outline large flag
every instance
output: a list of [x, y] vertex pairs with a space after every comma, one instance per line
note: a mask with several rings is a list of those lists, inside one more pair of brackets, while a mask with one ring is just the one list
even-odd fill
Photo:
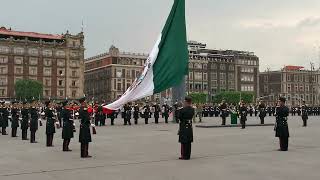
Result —
[[188, 53], [186, 33], [185, 10], [185, 0], [175, 0], [169, 16], [164, 27], [145, 64], [141, 74], [118, 100], [104, 107], [109, 110], [116, 110], [120, 108], [125, 104], [163, 91], [167, 89], [180, 84], [184, 78], [184, 76], [188, 74]]

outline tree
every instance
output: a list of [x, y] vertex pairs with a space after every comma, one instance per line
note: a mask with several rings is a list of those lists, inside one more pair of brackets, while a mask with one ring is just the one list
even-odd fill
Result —
[[254, 94], [249, 92], [238, 92], [232, 91], [234, 92], [222, 92], [218, 94], [214, 97], [214, 102], [219, 103], [223, 100], [224, 100], [229, 104], [238, 104], [240, 101], [241, 98], [245, 103], [252, 103], [254, 100]]
[[37, 99], [37, 98], [41, 98], [43, 93], [43, 84], [35, 80], [29, 80], [23, 79], [25, 80], [18, 80], [15, 84], [15, 88], [16, 98], [30, 100], [34, 98]]
[[191, 97], [193, 102], [198, 104], [202, 104], [206, 103], [207, 99], [207, 95], [203, 93], [192, 93], [188, 95]]

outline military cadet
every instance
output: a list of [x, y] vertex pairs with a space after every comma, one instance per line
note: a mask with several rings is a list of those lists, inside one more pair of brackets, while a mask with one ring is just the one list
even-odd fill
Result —
[[221, 111], [222, 125], [226, 125], [226, 118], [228, 114], [227, 108], [227, 104], [226, 104], [225, 100], [222, 100], [222, 102], [219, 107], [220, 111]]
[[9, 118], [9, 112], [5, 104], [5, 102], [1, 102], [1, 110], [0, 108], [1, 115], [2, 125], [1, 123], [2, 127], [2, 135], [8, 135], [6, 131], [6, 127], [7, 128], [9, 124], [8, 120], [9, 122], [8, 116]]
[[242, 129], [245, 129], [246, 125], [248, 111], [247, 107], [246, 107], [244, 102], [242, 101], [241, 100], [239, 110], [240, 120], [241, 126], [242, 124]]
[[250, 105], [249, 108], [250, 117], [252, 117], [254, 109], [253, 111], [253, 109], [252, 105]]
[[116, 111], [112, 111], [110, 115], [109, 113], [109, 116], [111, 120], [111, 126], [115, 125], [114, 124], [114, 121], [116, 117]]
[[13, 137], [17, 137], [17, 129], [19, 126], [19, 119], [18, 110], [18, 106], [16, 101], [12, 102], [13, 105], [11, 111], [11, 129], [12, 127], [11, 136]]
[[72, 151], [69, 149], [69, 145], [71, 140], [74, 136], [74, 134], [73, 127], [74, 129], [73, 123], [74, 123], [72, 119], [71, 118], [71, 112], [68, 106], [68, 101], [63, 101], [62, 104], [61, 117], [63, 121], [62, 131], [63, 147], [63, 151]]
[[163, 115], [165, 119], [165, 123], [168, 123], [169, 114], [170, 112], [170, 108], [168, 104], [167, 106], [166, 102], [162, 107], [162, 115]]
[[30, 143], [37, 143], [37, 141], [35, 139], [36, 132], [38, 129], [38, 125], [39, 121], [38, 112], [36, 105], [36, 101], [34, 100], [33, 99], [31, 106], [29, 113], [30, 113], [30, 118], [31, 116], [30, 121]]
[[[200, 124], [202, 121], [202, 117], [203, 111], [202, 113], [203, 109], [202, 107], [199, 103], [196, 107], [197, 108], [196, 111], [197, 115], [195, 116], [198, 116]], [[214, 116], [214, 108], [212, 108], [212, 116], [210, 114], [210, 117], [212, 117]]]
[[22, 119], [21, 124], [22, 136], [22, 140], [28, 140], [27, 136], [28, 132], [29, 124], [29, 105], [25, 100], [23, 103], [23, 106], [21, 110]]
[[146, 102], [146, 104], [143, 109], [144, 109], [144, 111], [143, 115], [145, 120], [145, 124], [148, 124], [148, 120], [150, 115], [150, 108], [148, 104], [148, 102]]
[[288, 149], [289, 131], [287, 120], [287, 118], [289, 114], [289, 108], [285, 106], [285, 101], [287, 100], [283, 97], [280, 97], [278, 102], [278, 106], [276, 108], [276, 114], [275, 112], [276, 117], [275, 132], [276, 135], [275, 136], [279, 138], [280, 146], [280, 151], [287, 151]]
[[79, 141], [81, 144], [81, 158], [91, 158], [91, 157], [88, 152], [89, 147], [89, 143], [92, 142], [91, 136], [90, 125], [91, 125], [90, 120], [90, 116], [88, 111], [86, 102], [85, 98], [81, 98], [79, 101], [81, 104], [80, 111], [79, 109], [80, 126]]
[[264, 120], [266, 116], [267, 112], [266, 111], [266, 106], [263, 101], [260, 101], [259, 104], [258, 108], [259, 112], [260, 123], [263, 124], [264, 124]]
[[179, 130], [178, 134], [179, 136], [179, 141], [181, 144], [181, 156], [179, 159], [185, 160], [189, 160], [191, 155], [191, 144], [193, 141], [193, 134], [192, 119], [195, 113], [195, 111], [193, 107], [192, 106], [192, 100], [190, 97], [186, 97], [185, 99], [184, 106], [182, 109], [178, 110]]
[[45, 109], [46, 127], [46, 146], [49, 147], [53, 147], [53, 139], [55, 131], [55, 118], [52, 105], [50, 101], [46, 101], [45, 104], [46, 108]]
[[126, 104], [124, 107], [124, 125], [128, 125], [127, 124], [131, 125], [131, 114], [132, 116], [131, 109], [132, 111], [130, 104]]
[[159, 123], [159, 119], [161, 111], [160, 105], [158, 104], [154, 104], [153, 109], [154, 107], [154, 112], [155, 124], [158, 124]]
[[135, 104], [134, 109], [133, 115], [134, 119], [134, 124], [136, 124], [137, 126], [138, 122], [138, 121], [140, 113], [138, 104]]
[[99, 126], [105, 126], [106, 115], [103, 113], [103, 109], [102, 106], [98, 106], [96, 115], [95, 116], [95, 120], [101, 123], [95, 126], [101, 125]]
[[303, 127], [306, 127], [307, 126], [308, 114], [307, 110], [308, 108], [304, 100], [302, 103], [301, 109], [302, 111], [302, 115], [301, 115], [303, 122]]

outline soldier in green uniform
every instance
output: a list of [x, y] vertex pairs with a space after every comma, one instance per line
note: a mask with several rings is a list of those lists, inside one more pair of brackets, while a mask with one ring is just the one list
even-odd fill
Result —
[[303, 121], [303, 127], [306, 127], [307, 126], [308, 114], [308, 108], [304, 100], [302, 103], [302, 104], [301, 108], [302, 112], [301, 116]]
[[81, 144], [81, 158], [91, 158], [91, 156], [89, 156], [88, 149], [89, 147], [89, 143], [92, 142], [90, 128], [91, 123], [90, 122], [90, 116], [88, 112], [87, 106], [85, 98], [81, 98], [79, 101], [81, 104], [80, 110], [79, 111], [80, 125], [79, 141]]
[[46, 123], [46, 137], [47, 135], [46, 146], [49, 147], [53, 147], [53, 139], [55, 131], [55, 121], [54, 110], [52, 106], [50, 101], [46, 101], [48, 102], [45, 102], [46, 107], [45, 111]]
[[17, 103], [15, 100], [13, 103], [12, 101], [11, 117], [11, 129], [12, 127], [11, 136], [13, 137], [17, 137], [17, 129], [19, 126], [19, 119], [18, 110]]
[[0, 109], [2, 124], [2, 135], [8, 135], [6, 131], [7, 126], [8, 128], [9, 123], [8, 120], [9, 122], [8, 116], [9, 118], [9, 112], [5, 104], [5, 102], [1, 102], [1, 109]]
[[195, 113], [195, 111], [193, 107], [192, 106], [192, 100], [190, 97], [186, 97], [185, 99], [184, 106], [183, 108], [178, 110], [177, 112], [179, 124], [179, 131], [178, 133], [179, 137], [179, 141], [181, 144], [181, 156], [179, 159], [185, 160], [189, 160], [191, 155], [191, 144], [193, 141], [193, 134], [192, 119]]
[[287, 151], [288, 149], [289, 131], [287, 120], [288, 114], [289, 116], [289, 111], [288, 107], [285, 106], [285, 101], [287, 100], [283, 97], [280, 97], [278, 103], [278, 105], [275, 110], [276, 110], [276, 118], [275, 131], [276, 137], [280, 138], [279, 139], [280, 145], [280, 151]]
[[27, 134], [29, 126], [29, 105], [25, 100], [23, 103], [23, 106], [21, 110], [22, 120], [21, 124], [22, 136], [22, 140], [28, 140], [27, 135], [29, 134]]
[[69, 145], [71, 140], [74, 136], [73, 125], [73, 120], [71, 120], [71, 113], [69, 109], [68, 108], [68, 101], [64, 101], [63, 103], [62, 101], [62, 106], [63, 106], [61, 111], [61, 115], [63, 122], [62, 136], [63, 142], [63, 151], [72, 151], [69, 149]]
[[36, 132], [38, 129], [38, 120], [39, 122], [38, 111], [36, 105], [36, 101], [34, 100], [33, 99], [31, 107], [29, 113], [30, 111], [30, 118], [31, 116], [30, 121], [30, 143], [37, 143], [37, 141], [35, 139]]

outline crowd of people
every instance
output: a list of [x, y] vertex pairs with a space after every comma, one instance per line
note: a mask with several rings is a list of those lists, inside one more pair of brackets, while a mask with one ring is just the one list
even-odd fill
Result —
[[[70, 151], [69, 146], [71, 140], [74, 136], [76, 129], [75, 120], [79, 121], [79, 141], [81, 145], [81, 158], [87, 158], [91, 157], [88, 152], [89, 144], [92, 140], [91, 133], [95, 134], [95, 126], [106, 126], [106, 120], [110, 117], [110, 124], [114, 126], [114, 122], [120, 115], [123, 120], [123, 125], [131, 125], [131, 119], [134, 119], [134, 124], [138, 124], [141, 117], [144, 121], [144, 124], [148, 124], [151, 117], [157, 125], [161, 116], [167, 124], [171, 113], [176, 123], [180, 123], [179, 134], [179, 140], [182, 144], [181, 149], [183, 159], [190, 159], [191, 147], [191, 142], [193, 141], [192, 128], [192, 120], [194, 123], [197, 116], [201, 122], [202, 117], [221, 117], [222, 125], [226, 125], [226, 118], [232, 113], [237, 115], [240, 120], [241, 128], [245, 129], [248, 116], [259, 116], [262, 125], [266, 116], [274, 116], [276, 120], [276, 136], [280, 138], [280, 142], [281, 150], [287, 150], [289, 133], [287, 126], [287, 117], [291, 111], [293, 116], [298, 115], [302, 117], [303, 122], [303, 126], [307, 126], [308, 115], [319, 115], [319, 108], [309, 107], [303, 102], [301, 106], [297, 107], [288, 108], [284, 106], [285, 98], [280, 98], [276, 106], [268, 106], [262, 100], [257, 106], [249, 105], [241, 101], [236, 105], [228, 105], [224, 100], [218, 105], [211, 106], [191, 103], [192, 100], [188, 97], [184, 103], [176, 103], [171, 106], [167, 104], [160, 105], [158, 102], [151, 105], [147, 102], [143, 105], [129, 103], [125, 105], [121, 109], [107, 113], [106, 109], [102, 108], [104, 104], [92, 103], [88, 104], [85, 98], [81, 98], [76, 103], [72, 101], [64, 101], [57, 103], [51, 101], [47, 101], [43, 103], [35, 100], [22, 102], [14, 101], [10, 103], [0, 102], [0, 134], [7, 135], [7, 129], [11, 123], [11, 137], [17, 137], [18, 128], [20, 127], [22, 140], [30, 140], [30, 143], [37, 143], [36, 138], [36, 134], [39, 127], [45, 124], [46, 140], [46, 146], [53, 147], [53, 140], [56, 129], [62, 128], [62, 134], [63, 144], [62, 151]], [[28, 138], [28, 129], [30, 132], [30, 138]], [[180, 136], [185, 133], [189, 135]]]

